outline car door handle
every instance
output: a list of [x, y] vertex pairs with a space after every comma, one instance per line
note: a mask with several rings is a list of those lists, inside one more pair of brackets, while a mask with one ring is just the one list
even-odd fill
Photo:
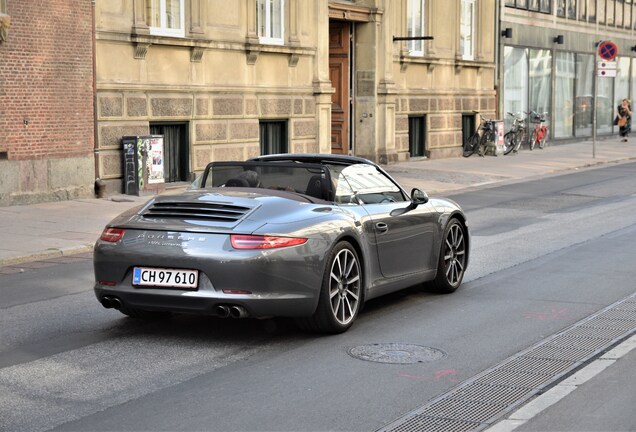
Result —
[[382, 222], [379, 222], [375, 224], [376, 228], [379, 232], [387, 232], [388, 230], [388, 226], [386, 223]]

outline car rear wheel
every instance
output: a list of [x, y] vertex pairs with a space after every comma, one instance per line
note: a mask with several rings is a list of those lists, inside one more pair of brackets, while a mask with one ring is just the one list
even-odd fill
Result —
[[441, 251], [438, 263], [437, 275], [432, 284], [433, 290], [440, 293], [453, 293], [461, 284], [465, 271], [468, 254], [465, 230], [462, 224], [456, 219], [452, 219], [445, 229]]
[[299, 321], [300, 326], [305, 329], [327, 333], [341, 333], [347, 330], [352, 325], [360, 310], [362, 299], [362, 277], [361, 268], [358, 256], [352, 245], [345, 241], [338, 243], [331, 252], [325, 272], [317, 308], [313, 316]]

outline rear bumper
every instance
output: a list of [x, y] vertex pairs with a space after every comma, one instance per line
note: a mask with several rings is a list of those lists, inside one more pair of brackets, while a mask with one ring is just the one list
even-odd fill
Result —
[[123, 308], [132, 308], [153, 311], [165, 311], [169, 312], [205, 315], [217, 315], [217, 306], [242, 306], [247, 312], [249, 316], [258, 318], [275, 316], [284, 317], [304, 317], [312, 315], [317, 305], [317, 296], [312, 294], [302, 295], [271, 295], [266, 298], [262, 296], [217, 294], [212, 292], [200, 291], [163, 290], [151, 289], [123, 288], [104, 286], [96, 283], [94, 289], [97, 300], [101, 302], [104, 297], [115, 297], [119, 299]]

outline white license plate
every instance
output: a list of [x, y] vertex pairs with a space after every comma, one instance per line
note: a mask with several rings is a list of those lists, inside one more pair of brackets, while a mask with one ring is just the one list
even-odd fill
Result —
[[194, 270], [158, 268], [134, 267], [133, 274], [132, 284], [136, 286], [151, 286], [190, 289], [197, 288], [198, 282], [198, 271]]

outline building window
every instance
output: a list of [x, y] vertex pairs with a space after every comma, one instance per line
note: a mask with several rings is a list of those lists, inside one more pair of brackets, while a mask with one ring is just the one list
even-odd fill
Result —
[[280, 45], [284, 45], [284, 0], [257, 0], [256, 4], [257, 10], [257, 31], [261, 43]]
[[287, 121], [259, 121], [260, 145], [261, 155], [284, 153], [288, 153], [287, 130]]
[[[407, 36], [412, 37], [420, 37], [425, 36], [425, 0], [408, 0], [408, 13]], [[414, 40], [408, 42], [409, 55], [423, 56], [424, 52], [424, 40]]]
[[508, 7], [527, 10], [543, 13], [550, 14], [551, 10], [552, 0], [506, 0], [504, 4]]
[[462, 58], [466, 60], [474, 60], [474, 50], [475, 4], [475, 0], [462, 0], [461, 5], [460, 34], [460, 51], [462, 54]]
[[616, 4], [615, 0], [607, 0], [606, 7], [606, 24], [610, 26], [614, 26], [615, 24], [614, 16], [615, 10], [615, 4]]
[[7, 13], [6, 6], [6, 0], [0, 0], [0, 13]]
[[150, 32], [153, 35], [180, 37], [185, 37], [185, 15], [184, 0], [147, 0], [148, 18], [149, 22]]
[[422, 157], [426, 156], [425, 135], [425, 116], [409, 116], [409, 151], [410, 157]]

